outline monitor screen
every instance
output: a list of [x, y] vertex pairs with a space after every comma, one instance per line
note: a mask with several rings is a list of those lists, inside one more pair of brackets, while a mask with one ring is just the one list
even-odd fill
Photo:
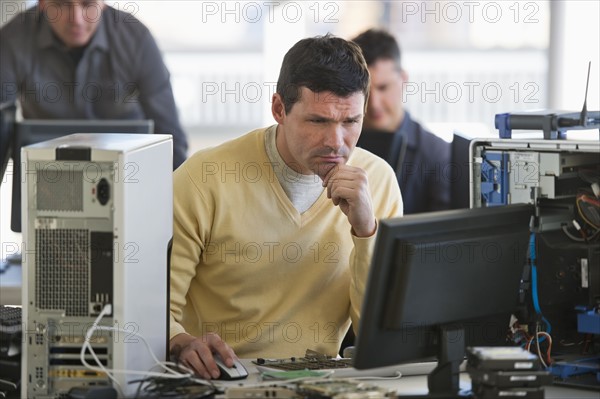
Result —
[[149, 134], [153, 133], [154, 125], [153, 120], [57, 120], [24, 120], [16, 123], [13, 136], [12, 157], [14, 166], [13, 175], [11, 217], [11, 230], [15, 232], [21, 232], [21, 147], [76, 133], [132, 133]]
[[497, 338], [508, 331], [510, 314], [516, 310], [521, 278], [526, 264], [530, 219], [533, 214], [533, 205], [517, 204], [501, 207], [452, 210], [412, 215], [381, 221], [362, 310], [355, 351], [354, 362], [356, 368], [374, 368], [436, 357], [439, 365], [429, 376], [429, 393], [454, 394], [458, 391], [458, 368], [464, 357], [465, 346], [481, 346], [498, 345]]

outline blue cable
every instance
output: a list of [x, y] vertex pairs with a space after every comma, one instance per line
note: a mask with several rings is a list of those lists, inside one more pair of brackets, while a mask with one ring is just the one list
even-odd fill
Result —
[[[531, 271], [532, 297], [534, 309], [538, 315], [540, 315], [542, 319], [546, 325], [546, 331], [549, 335], [551, 331], [551, 326], [549, 322], [542, 314], [539, 304], [537, 284], [537, 268], [536, 266], [535, 233], [530, 234], [530, 248]], [[544, 336], [539, 342], [543, 342]]]

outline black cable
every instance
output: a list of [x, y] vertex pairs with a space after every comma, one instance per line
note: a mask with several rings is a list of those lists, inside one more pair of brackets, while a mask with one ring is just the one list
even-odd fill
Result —
[[170, 398], [174, 399], [213, 398], [217, 390], [215, 386], [197, 382], [194, 378], [187, 378], [174, 380], [170, 378], [150, 377], [148, 378], [131, 381], [130, 383], [139, 383], [138, 387], [136, 391], [135, 398]]

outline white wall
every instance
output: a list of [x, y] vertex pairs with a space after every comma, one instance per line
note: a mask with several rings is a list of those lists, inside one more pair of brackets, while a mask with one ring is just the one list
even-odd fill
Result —
[[571, 1], [552, 1], [553, 27], [551, 34], [550, 56], [549, 63], [550, 67], [549, 86], [551, 88], [550, 105], [553, 109], [580, 110], [583, 104], [585, 93], [585, 86], [589, 62], [591, 61], [591, 68], [587, 101], [588, 110], [600, 110], [600, 104], [600, 6], [600, 1]]

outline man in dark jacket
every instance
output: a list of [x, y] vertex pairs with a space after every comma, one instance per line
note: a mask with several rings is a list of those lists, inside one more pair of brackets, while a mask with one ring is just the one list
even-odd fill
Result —
[[371, 29], [353, 39], [361, 48], [369, 69], [371, 80], [370, 95], [363, 126], [363, 131], [357, 145], [368, 150], [385, 159], [395, 169], [403, 197], [405, 214], [450, 209], [451, 195], [450, 180], [447, 175], [451, 160], [451, 144], [426, 130], [410, 116], [404, 108], [402, 98], [403, 83], [408, 79], [407, 73], [401, 66], [401, 52], [397, 42], [393, 36], [382, 30]]

